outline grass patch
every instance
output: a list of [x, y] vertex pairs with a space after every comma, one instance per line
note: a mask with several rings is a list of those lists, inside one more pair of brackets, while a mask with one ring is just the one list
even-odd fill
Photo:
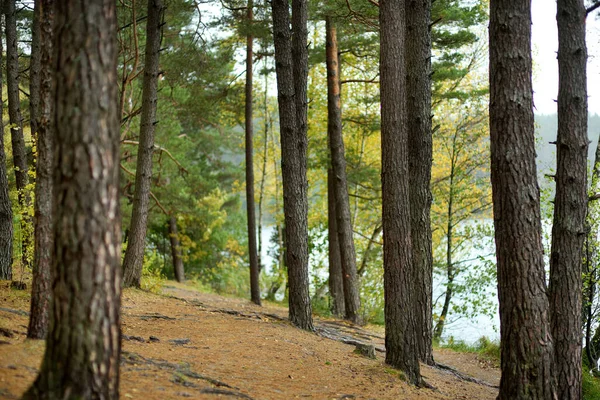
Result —
[[470, 353], [474, 353], [481, 357], [481, 358], [494, 363], [494, 365], [499, 366], [500, 362], [500, 345], [499, 341], [493, 341], [488, 338], [483, 336], [473, 344], [469, 344], [462, 341], [457, 341], [451, 336], [445, 344], [439, 345], [440, 348], [447, 348], [459, 352]]

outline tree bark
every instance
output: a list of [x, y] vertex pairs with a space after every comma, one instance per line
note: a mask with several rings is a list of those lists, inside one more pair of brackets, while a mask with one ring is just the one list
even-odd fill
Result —
[[557, 399], [556, 384], [553, 372], [553, 344], [550, 329], [549, 305], [546, 290], [541, 233], [539, 190], [536, 173], [532, 83], [531, 36], [531, 0], [491, 0], [489, 29], [490, 75], [491, 174], [498, 276], [498, 287], [501, 328], [501, 364], [502, 374], [498, 399]]
[[587, 51], [585, 37], [585, 24], [586, 10], [583, 0], [557, 0], [557, 18], [559, 42], [558, 56], [559, 74], [556, 188], [550, 262], [550, 282], [549, 293], [552, 335], [554, 342], [558, 398], [563, 399], [580, 399], [582, 394], [581, 345], [582, 265], [583, 245], [585, 237], [585, 220], [588, 200], [587, 189], [587, 154], [588, 146], [587, 123], [587, 92], [586, 75]]
[[292, 0], [293, 16], [292, 27], [294, 32], [292, 44], [292, 33], [290, 29], [289, 6], [287, 0], [272, 0], [273, 25], [280, 124], [285, 227], [284, 236], [286, 265], [288, 269], [289, 301], [289, 311], [291, 323], [303, 329], [313, 331], [312, 310], [309, 293], [308, 272], [308, 234], [307, 217], [308, 211], [307, 188], [307, 173], [306, 89], [308, 64], [307, 55], [307, 4], [305, 0]]
[[[9, 195], [8, 182], [8, 176], [6, 164], [6, 156], [4, 142], [4, 135], [0, 135], [0, 279], [5, 280], [12, 280], [12, 274], [13, 237], [13, 214]], [[2, 68], [0, 68], [0, 115], [3, 115], [3, 102], [1, 101], [2, 93]], [[0, 39], [0, 65], [2, 65], [2, 42]], [[0, 117], [0, 132], [4, 132], [4, 124]], [[0, 9], [3, 9], [3, 0], [0, 0]]]
[[159, 67], [159, 54], [161, 38], [161, 27], [164, 9], [162, 0], [148, 0], [148, 16], [146, 26], [146, 42], [141, 114], [140, 133], [136, 170], [135, 188], [129, 239], [123, 262], [123, 283], [125, 287], [140, 287], [143, 264], [149, 206], [149, 201], [152, 172], [152, 159], [154, 147], [154, 139], [156, 122], [157, 94]]
[[19, 203], [21, 208], [22, 261], [25, 266], [30, 266], [29, 249], [31, 245], [30, 231], [31, 219], [28, 213], [31, 197], [28, 192], [29, 177], [28, 172], [28, 161], [23, 132], [23, 127], [20, 107], [19, 72], [16, 19], [16, 0], [5, 0], [4, 8], [7, 51], [6, 49], [7, 65], [7, 85], [8, 103], [13, 159]]
[[416, 316], [414, 290], [412, 289], [414, 274], [412, 256], [410, 211], [409, 196], [408, 140], [406, 106], [405, 43], [405, 0], [381, 0], [379, 12], [380, 30], [381, 123], [383, 232], [384, 238], [384, 278], [386, 363], [402, 370], [408, 382], [417, 384], [421, 382], [418, 341], [416, 337]]
[[54, 68], [57, 85], [53, 95], [55, 102], [52, 124], [56, 137], [56, 167], [54, 171], [55, 225], [53, 295], [46, 349], [39, 375], [31, 388], [23, 396], [27, 399], [56, 399], [61, 398], [118, 399], [120, 343], [120, 239], [121, 234], [119, 204], [119, 127], [116, 67], [117, 63], [116, 20], [116, 3], [110, 0], [68, 1], [57, 1], [55, 11]]
[[246, 17], [249, 31], [247, 35], [246, 58], [245, 110], [245, 152], [246, 186], [247, 220], [250, 274], [251, 301], [257, 305], [261, 304], [259, 276], [260, 271], [258, 261], [257, 247], [256, 228], [255, 201], [254, 197], [253, 142], [254, 138], [253, 129], [253, 36], [250, 29], [253, 21], [253, 0], [248, 0]]
[[173, 264], [174, 272], [175, 279], [179, 282], [183, 282], [185, 280], [184, 267], [182, 257], [180, 244], [178, 234], [176, 219], [172, 214], [169, 218], [169, 234]]
[[407, 105], [409, 145], [409, 180], [410, 190], [409, 194], [411, 215], [411, 229], [415, 296], [417, 337], [419, 349], [419, 359], [426, 364], [433, 365], [432, 342], [432, 310], [433, 264], [431, 222], [430, 218], [432, 198], [430, 187], [432, 163], [431, 100], [431, 38], [430, 34], [431, 12], [431, 0], [408, 0], [406, 15], [407, 30], [406, 35], [406, 60], [407, 76], [406, 80], [408, 97]]
[[41, 56], [41, 36], [41, 15], [42, 9], [40, 1], [34, 1], [34, 5], [33, 18], [31, 28], [31, 53], [29, 71], [29, 102], [30, 124], [30, 132], [35, 141], [38, 130], [37, 126], [40, 118], [39, 114], [40, 110], [40, 92]]
[[36, 0], [34, 12], [38, 26], [33, 28], [39, 32], [36, 36], [39, 43], [32, 45], [32, 51], [39, 51], [38, 59], [39, 65], [39, 102], [35, 116], [35, 123], [32, 115], [32, 126], [35, 125], [37, 130], [37, 146], [36, 179], [34, 209], [34, 252], [33, 275], [30, 318], [28, 330], [28, 338], [41, 339], [46, 337], [48, 326], [49, 300], [51, 296], [51, 276], [53, 239], [52, 228], [53, 220], [52, 209], [54, 145], [54, 135], [51, 122], [53, 107], [52, 91], [54, 83], [52, 67], [53, 57], [53, 40], [54, 0]]
[[359, 296], [355, 246], [354, 244], [347, 184], [345, 152], [342, 132], [340, 94], [339, 71], [337, 37], [336, 29], [330, 17], [326, 17], [326, 50], [328, 106], [328, 132], [331, 157], [331, 165], [333, 176], [333, 184], [338, 237], [341, 260], [345, 306], [345, 318], [355, 323], [359, 321], [360, 300]]
[[333, 171], [329, 167], [327, 172], [328, 194], [328, 245], [329, 277], [328, 281], [329, 285], [329, 290], [332, 302], [331, 307], [332, 314], [339, 317], [344, 317], [346, 314], [345, 307], [344, 288], [338, 234], [335, 205], [335, 198], [333, 186]]

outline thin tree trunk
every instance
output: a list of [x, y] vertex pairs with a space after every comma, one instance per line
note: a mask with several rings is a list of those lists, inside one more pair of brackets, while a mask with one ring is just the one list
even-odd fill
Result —
[[408, 140], [406, 108], [406, 84], [404, 47], [405, 43], [405, 0], [381, 0], [379, 12], [380, 30], [381, 121], [383, 233], [384, 237], [384, 274], [386, 363], [402, 370], [408, 382], [415, 384], [421, 384], [418, 341], [416, 337], [416, 311], [413, 284], [414, 273], [412, 267], [410, 204], [406, 201], [409, 197]]
[[339, 244], [335, 205], [335, 198], [333, 184], [333, 173], [331, 168], [328, 168], [327, 173], [328, 195], [328, 237], [329, 285], [329, 290], [332, 301], [331, 308], [332, 314], [339, 317], [344, 317], [346, 314], [345, 308], [344, 287]]
[[[6, 156], [4, 142], [4, 135], [0, 135], [0, 279], [7, 280], [12, 280], [13, 231], [13, 214], [9, 195], [8, 182], [8, 176], [6, 164]], [[2, 88], [2, 68], [0, 68], [0, 115], [3, 115]], [[2, 65], [2, 42], [0, 39], [0, 65]], [[4, 125], [1, 117], [0, 120], [0, 132], [4, 132]], [[3, 9], [3, 0], [0, 0], [0, 9]]]
[[28, 161], [23, 132], [23, 127], [20, 107], [19, 74], [16, 19], [16, 0], [5, 0], [4, 9], [5, 13], [7, 53], [7, 85], [8, 103], [13, 159], [19, 203], [21, 208], [21, 212], [22, 260], [24, 266], [30, 266], [29, 248], [31, 247], [31, 218], [28, 213], [31, 197], [28, 192], [29, 188]]
[[[254, 137], [253, 130], [253, 36], [250, 30], [247, 35], [246, 58], [245, 110], [245, 146], [246, 188], [247, 218], [249, 256], [250, 272], [251, 301], [259, 306], [261, 302], [259, 276], [260, 271], [258, 261], [256, 231], [255, 201], [254, 197], [253, 144]], [[247, 7], [247, 18], [248, 29], [250, 29], [253, 22], [253, 0], [248, 0]]]
[[141, 282], [149, 207], [149, 201], [152, 172], [152, 158], [154, 147], [154, 138], [156, 122], [157, 94], [159, 67], [159, 54], [161, 38], [161, 27], [164, 9], [162, 0], [148, 0], [148, 16], [146, 24], [146, 42], [140, 130], [136, 170], [135, 187], [129, 239], [123, 262], [123, 283], [125, 287], [135, 286], [139, 287]]
[[[448, 314], [451, 301], [453, 294], [453, 289], [455, 274], [453, 259], [453, 230], [454, 222], [453, 218], [454, 214], [453, 208], [454, 192], [454, 170], [455, 166], [454, 147], [453, 149], [450, 176], [450, 189], [448, 203], [448, 214], [446, 237], [446, 262], [447, 284], [444, 302], [441, 313], [436, 324], [433, 335], [433, 339], [438, 342], [442, 336]], [[454, 145], [457, 143], [454, 140]]]
[[439, 342], [442, 336], [449, 310], [449, 307], [452, 299], [455, 274], [453, 259], [453, 228], [455, 223], [454, 218], [454, 186], [456, 162], [457, 140], [457, 133], [452, 137], [452, 151], [450, 164], [449, 186], [447, 216], [446, 243], [446, 266], [447, 284], [443, 307], [433, 332], [433, 340]]
[[51, 296], [51, 277], [53, 238], [52, 228], [53, 220], [52, 208], [54, 145], [54, 137], [51, 120], [53, 109], [52, 91], [54, 82], [52, 69], [53, 47], [54, 0], [36, 0], [34, 14], [38, 14], [36, 20], [39, 26], [33, 28], [39, 31], [36, 37], [39, 43], [33, 45], [31, 49], [41, 52], [38, 56], [39, 76], [39, 103], [36, 117], [31, 116], [37, 130], [37, 146], [36, 179], [34, 209], [34, 252], [33, 275], [30, 318], [27, 337], [35, 339], [46, 338], [48, 326], [49, 300]]
[[264, 136], [262, 161], [261, 172], [261, 177], [259, 189], [258, 216], [258, 249], [257, 251], [259, 271], [264, 268], [262, 261], [262, 246], [263, 242], [262, 237], [263, 205], [265, 183], [266, 179], [266, 171], [268, 156], [269, 123], [268, 104], [268, 94], [267, 90], [268, 84], [268, 74], [265, 74], [264, 108]]
[[432, 309], [433, 267], [431, 221], [430, 217], [432, 198], [430, 187], [432, 164], [431, 102], [431, 38], [430, 33], [431, 11], [431, 0], [408, 0], [406, 15], [407, 30], [406, 43], [407, 92], [408, 96], [407, 106], [409, 145], [409, 171], [411, 226], [415, 297], [417, 338], [419, 349], [419, 359], [426, 364], [433, 365], [432, 342]]
[[489, 32], [490, 70], [490, 121], [491, 143], [491, 174], [498, 276], [498, 288], [501, 329], [501, 364], [502, 374], [498, 400], [530, 399], [556, 399], [556, 384], [553, 369], [554, 350], [550, 329], [549, 305], [545, 285], [539, 194], [536, 171], [532, 85], [531, 34], [531, 0], [491, 0]]
[[176, 219], [172, 214], [169, 218], [169, 234], [173, 264], [174, 272], [175, 279], [179, 282], [183, 282], [185, 280], [184, 267], [182, 257], [180, 244], [178, 234]]
[[373, 248], [373, 244], [376, 243], [377, 238], [381, 234], [383, 227], [382, 225], [377, 225], [373, 231], [366, 248], [363, 254], [363, 258], [360, 267], [357, 272], [358, 276], [363, 276], [366, 270], [369, 259]]
[[285, 228], [284, 232], [285, 258], [288, 271], [289, 301], [289, 311], [291, 323], [303, 329], [313, 331], [312, 310], [309, 293], [308, 272], [308, 236], [307, 217], [308, 211], [307, 188], [307, 173], [306, 88], [308, 64], [307, 55], [307, 5], [305, 0], [292, 0], [293, 14], [292, 24], [294, 35], [292, 44], [289, 14], [289, 6], [287, 0], [272, 0], [273, 23], [281, 138]]
[[338, 55], [337, 36], [336, 29], [330, 17], [326, 17], [326, 54], [328, 98], [328, 132], [331, 157], [331, 165], [333, 176], [333, 186], [335, 198], [335, 206], [342, 271], [344, 296], [345, 300], [345, 318], [356, 323], [359, 319], [360, 300], [359, 296], [355, 249], [352, 228], [347, 183], [346, 164], [342, 131]]
[[587, 190], [587, 154], [588, 146], [587, 123], [587, 94], [586, 75], [587, 51], [585, 37], [585, 24], [586, 10], [583, 0], [557, 0], [557, 18], [559, 42], [558, 58], [559, 72], [557, 155], [556, 189], [550, 263], [550, 282], [549, 293], [552, 335], [554, 342], [558, 398], [563, 399], [580, 399], [582, 394], [581, 344], [582, 264], [583, 244], [585, 237], [585, 220], [588, 199]]
[[56, 35], [54, 39], [56, 86], [53, 96], [56, 105], [51, 119], [56, 138], [56, 167], [54, 171], [55, 198], [54, 259], [53, 295], [46, 349], [39, 375], [31, 388], [24, 394], [24, 399], [58, 399], [71, 398], [94, 399], [118, 399], [120, 344], [120, 244], [121, 234], [119, 204], [119, 128], [116, 67], [117, 63], [116, 22], [116, 3], [110, 0], [66, 1], [55, 2]]
[[[583, 302], [585, 333], [585, 349], [590, 368], [595, 366], [598, 358], [592, 343], [592, 325], [594, 321], [593, 303], [595, 298], [597, 284], [598, 264], [598, 248], [599, 244], [598, 235], [600, 231], [600, 203], [596, 200], [588, 202], [588, 207], [586, 219], [586, 240], [585, 244], [586, 252], [586, 256], [583, 265], [584, 286], [583, 295]], [[591, 179], [590, 194], [595, 195], [600, 192], [600, 139], [596, 146], [595, 157]]]
[[42, 8], [40, 0], [34, 0], [34, 5], [33, 18], [31, 28], [31, 53], [29, 71], [29, 102], [30, 124], [30, 133], [35, 141], [38, 130], [40, 107], [40, 90], [41, 56], [41, 37], [41, 27], [40, 29]]

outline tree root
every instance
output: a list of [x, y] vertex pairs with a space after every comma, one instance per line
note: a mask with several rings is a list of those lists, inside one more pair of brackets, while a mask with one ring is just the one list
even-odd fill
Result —
[[494, 385], [487, 382], [470, 376], [462, 373], [451, 366], [435, 362], [436, 363], [432, 366], [439, 369], [448, 371], [455, 375], [458, 378], [464, 381], [474, 383], [492, 388], [498, 389], [499, 387], [498, 385]]
[[[160, 369], [170, 371], [175, 374], [171, 382], [187, 387], [198, 389], [201, 393], [212, 394], [221, 394], [250, 400], [254, 400], [251, 397], [243, 393], [239, 392], [240, 389], [218, 380], [195, 372], [190, 370], [189, 364], [176, 364], [161, 360], [156, 360], [144, 357], [136, 353], [123, 351], [121, 357], [121, 362], [127, 364], [138, 364], [142, 363], [154, 366]], [[203, 380], [217, 387], [215, 388], [202, 388], [193, 382], [187, 381], [184, 377]], [[226, 389], [219, 389], [221, 388], [228, 388]]]

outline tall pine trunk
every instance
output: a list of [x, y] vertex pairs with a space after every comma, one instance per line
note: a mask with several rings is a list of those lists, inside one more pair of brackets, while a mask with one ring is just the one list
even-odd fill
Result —
[[587, 95], [586, 74], [587, 52], [585, 37], [585, 24], [586, 10], [583, 0], [557, 0], [557, 17], [559, 44], [558, 55], [559, 77], [556, 189], [550, 263], [550, 283], [549, 292], [552, 335], [554, 342], [558, 398], [563, 399], [580, 399], [582, 391], [581, 336], [582, 271], [583, 244], [585, 237], [585, 220], [588, 200], [587, 191], [587, 154], [588, 146], [587, 123]]
[[285, 230], [284, 228], [285, 259], [288, 272], [289, 300], [289, 314], [291, 322], [302, 329], [313, 330], [312, 311], [309, 293], [308, 270], [308, 237], [307, 160], [307, 150], [306, 91], [308, 64], [307, 53], [307, 5], [305, 0], [292, 0], [293, 13], [292, 28], [294, 32], [293, 38], [290, 28], [289, 5], [287, 0], [272, 0], [273, 27], [280, 122]]
[[118, 170], [119, 162], [119, 127], [116, 67], [117, 63], [116, 18], [116, 2], [109, 0], [89, 0], [85, 2], [64, 0], [55, 3], [56, 34], [54, 39], [56, 88], [53, 95], [55, 102], [52, 124], [56, 137], [56, 166], [54, 173], [55, 225], [53, 295], [46, 349], [39, 375], [31, 388], [24, 394], [25, 399], [90, 398], [118, 399], [120, 343], [120, 227]]
[[332, 303], [330, 307], [333, 315], [343, 318], [346, 314], [345, 308], [344, 287], [338, 233], [335, 204], [335, 197], [333, 185], [334, 174], [330, 166], [327, 171], [328, 199], [328, 254], [329, 290]]
[[358, 322], [359, 316], [360, 300], [359, 296], [355, 248], [354, 244], [347, 184], [345, 152], [342, 132], [340, 94], [339, 66], [338, 59], [337, 31], [330, 17], [326, 17], [326, 54], [327, 76], [328, 110], [328, 132], [331, 161], [333, 188], [335, 200], [335, 216], [337, 220], [337, 228], [339, 248], [341, 260], [345, 306], [345, 318], [354, 322]]
[[261, 302], [259, 276], [260, 271], [258, 260], [254, 188], [253, 142], [253, 36], [251, 31], [253, 19], [253, 0], [248, 0], [246, 22], [247, 22], [249, 31], [247, 35], [246, 54], [246, 72], [245, 95], [245, 160], [246, 182], [247, 221], [248, 235], [248, 242], [250, 273], [251, 301], [260, 306]]
[[432, 197], [430, 187], [432, 164], [431, 99], [431, 38], [430, 34], [431, 10], [431, 0], [407, 0], [406, 22], [407, 26], [406, 38], [407, 104], [409, 147], [409, 171], [411, 227], [416, 316], [416, 323], [419, 357], [422, 362], [430, 365], [434, 364], [432, 352], [432, 309], [433, 265], [431, 221], [430, 217]]
[[[6, 156], [4, 142], [4, 135], [0, 135], [0, 279], [7, 280], [12, 280], [13, 232], [13, 214], [9, 195], [8, 182], [8, 174], [6, 164]], [[0, 68], [0, 100], [2, 97], [2, 68]], [[0, 65], [2, 65], [2, 42], [0, 39]], [[0, 132], [4, 132], [4, 124], [0, 117]], [[0, 115], [3, 115], [3, 102], [0, 101]], [[0, 0], [0, 10], [4, 5], [2, 0]]]
[[7, 48], [6, 52], [7, 60], [7, 87], [9, 116], [14, 168], [19, 202], [21, 210], [21, 226], [22, 264], [29, 267], [30, 262], [28, 250], [31, 244], [30, 232], [31, 218], [28, 213], [31, 197], [28, 192], [29, 177], [28, 172], [28, 161], [23, 132], [23, 127], [20, 104], [19, 78], [20, 78], [18, 57], [17, 36], [16, 0], [5, 0], [4, 8], [6, 28], [5, 26]]
[[140, 132], [136, 169], [135, 187], [131, 221], [129, 231], [129, 238], [123, 262], [123, 283], [125, 287], [135, 286], [140, 287], [147, 227], [152, 169], [152, 159], [154, 147], [154, 139], [156, 122], [157, 94], [159, 67], [159, 54], [161, 38], [161, 30], [164, 8], [161, 0], [148, 0], [148, 8], [147, 12], [145, 60], [142, 97]]
[[174, 275], [177, 282], [183, 282], [185, 279], [184, 268], [181, 251], [180, 243], [179, 239], [178, 234], [177, 224], [175, 216], [171, 215], [169, 218], [169, 235], [171, 247], [171, 251], [174, 271]]
[[420, 384], [421, 380], [416, 325], [416, 311], [413, 284], [414, 277], [411, 240], [410, 204], [406, 201], [409, 197], [408, 140], [406, 106], [405, 43], [405, 0], [381, 0], [379, 12], [380, 28], [380, 61], [381, 121], [383, 230], [385, 321], [386, 363], [402, 370], [407, 380], [414, 384]]
[[[32, 122], [32, 133], [34, 124], [37, 130], [37, 146], [36, 179], [34, 207], [34, 252], [33, 275], [30, 318], [28, 332], [28, 337], [38, 339], [45, 338], [48, 326], [49, 299], [51, 295], [51, 278], [53, 235], [52, 231], [53, 217], [52, 209], [54, 146], [54, 136], [51, 120], [54, 105], [52, 95], [54, 81], [52, 73], [53, 43], [54, 0], [36, 0], [34, 14], [36, 14], [34, 30], [39, 32], [32, 38], [40, 42], [32, 44], [32, 50], [41, 53], [35, 57], [40, 59], [35, 63], [39, 69], [38, 95], [39, 103], [35, 116], [31, 114]], [[34, 91], [32, 86], [32, 97]]]
[[554, 349], [550, 329], [549, 305], [546, 290], [541, 233], [539, 189], [536, 176], [532, 78], [531, 39], [531, 0], [491, 0], [489, 29], [490, 77], [491, 174], [498, 277], [498, 288], [501, 329], [501, 366], [502, 374], [498, 399], [556, 399], [556, 384], [553, 372]]

